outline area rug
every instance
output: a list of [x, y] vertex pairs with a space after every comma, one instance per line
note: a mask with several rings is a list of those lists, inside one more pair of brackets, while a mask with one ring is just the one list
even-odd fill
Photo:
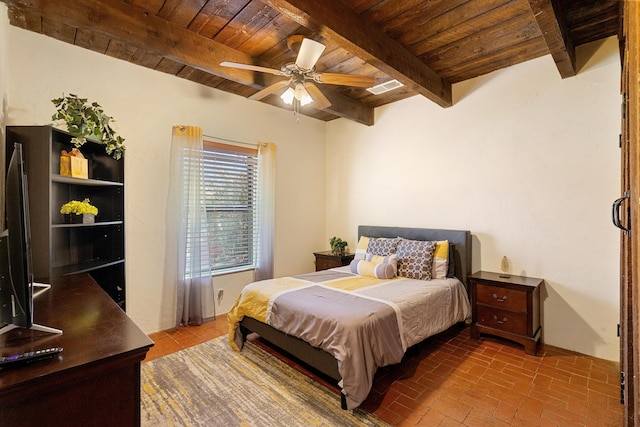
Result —
[[256, 426], [389, 426], [374, 415], [359, 409], [347, 411], [341, 409], [339, 396], [250, 342], [246, 344], [241, 352], [234, 352], [224, 336], [143, 364], [141, 368], [141, 421], [143, 426], [205, 426], [209, 427]]

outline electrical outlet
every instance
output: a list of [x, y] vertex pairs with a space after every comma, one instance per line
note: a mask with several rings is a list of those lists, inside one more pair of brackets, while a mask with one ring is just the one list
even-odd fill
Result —
[[217, 297], [218, 303], [219, 305], [222, 299], [224, 294], [224, 290], [223, 289], [219, 289], [217, 293]]

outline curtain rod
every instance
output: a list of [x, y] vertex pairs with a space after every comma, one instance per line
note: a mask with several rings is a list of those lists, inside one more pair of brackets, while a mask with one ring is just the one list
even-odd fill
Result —
[[203, 138], [207, 138], [209, 139], [222, 141], [234, 144], [242, 145], [247, 146], [253, 148], [259, 147], [260, 143], [251, 143], [240, 141], [233, 140], [219, 137], [207, 135], [203, 134]]

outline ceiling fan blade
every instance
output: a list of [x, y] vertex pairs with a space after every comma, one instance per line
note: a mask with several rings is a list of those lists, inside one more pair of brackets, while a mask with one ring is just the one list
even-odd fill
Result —
[[296, 66], [303, 70], [312, 70], [325, 48], [325, 45], [322, 44], [311, 39], [306, 38], [302, 41], [298, 55], [295, 62]]
[[332, 73], [316, 73], [316, 79], [319, 83], [339, 85], [351, 86], [368, 88], [373, 86], [375, 82], [375, 78], [371, 76], [355, 75]]
[[259, 100], [277, 91], [282, 88], [288, 86], [291, 80], [282, 80], [271, 85], [248, 97], [248, 99], [253, 100]]
[[321, 110], [327, 108], [332, 105], [331, 103], [319, 89], [316, 85], [306, 80], [303, 84], [309, 95], [312, 99], [314, 103], [316, 108]]
[[268, 73], [276, 75], [284, 75], [281, 70], [278, 70], [270, 68], [252, 65], [225, 61], [220, 63], [221, 66], [243, 69], [261, 72]]

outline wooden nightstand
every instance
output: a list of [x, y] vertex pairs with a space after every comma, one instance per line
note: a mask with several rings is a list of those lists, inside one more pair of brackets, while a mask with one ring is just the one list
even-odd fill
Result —
[[325, 251], [321, 252], [314, 252], [315, 257], [316, 271], [318, 271], [349, 265], [354, 258], [355, 254], [347, 253], [343, 255], [336, 255], [331, 253], [331, 251]]
[[535, 355], [542, 328], [540, 324], [540, 289], [544, 280], [542, 279], [512, 275], [505, 276], [497, 273], [480, 271], [469, 276], [472, 296], [472, 314], [471, 337], [478, 339], [482, 333], [498, 336], [524, 345], [526, 353]]

